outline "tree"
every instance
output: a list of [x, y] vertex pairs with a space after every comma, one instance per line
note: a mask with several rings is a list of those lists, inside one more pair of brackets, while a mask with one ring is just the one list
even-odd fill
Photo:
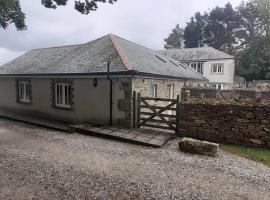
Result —
[[178, 23], [174, 29], [173, 29], [171, 34], [167, 37], [169, 38], [164, 39], [164, 40], [166, 44], [164, 46], [165, 49], [173, 49], [171, 48], [180, 49], [182, 47], [183, 39], [183, 31], [185, 31], [181, 28], [180, 27]]
[[207, 21], [208, 16], [207, 14], [201, 15], [200, 11], [195, 14], [195, 17], [192, 17], [190, 22], [188, 22], [186, 27], [184, 30], [184, 39], [185, 47], [187, 48], [191, 48], [204, 46], [204, 32]]
[[270, 36], [270, 1], [268, 0], [251, 0], [251, 2], [256, 8], [258, 12], [258, 17], [261, 23], [261, 25], [264, 30], [265, 35]]
[[240, 23], [240, 29], [237, 33], [237, 37], [238, 37], [240, 41], [239, 48], [248, 48], [254, 40], [257, 37], [261, 36], [261, 31], [259, 19], [258, 20], [259, 15], [258, 10], [252, 2], [242, 2], [237, 8], [238, 15], [241, 16]]
[[[92, 11], [96, 11], [98, 8], [98, 3], [108, 3], [112, 4], [118, 0], [85, 0], [83, 1], [75, 1], [75, 9], [81, 13], [84, 14], [88, 14]], [[59, 6], [65, 6], [69, 0], [41, 0], [42, 3], [46, 8], [50, 8], [55, 9]]]
[[19, 30], [24, 30], [26, 29], [25, 20], [25, 15], [21, 10], [20, 4], [18, 0], [1, 0], [0, 3], [0, 28], [6, 29], [9, 24], [14, 23], [18, 31]]
[[259, 37], [254, 40], [249, 48], [245, 49], [240, 56], [239, 61], [239, 63], [237, 67], [237, 72], [238, 74], [243, 76], [247, 79], [249, 80], [262, 79], [268, 78], [268, 75], [270, 71], [270, 37], [264, 36], [263, 37]]
[[218, 7], [217, 7], [210, 12], [208, 19], [207, 25], [205, 29], [205, 43], [210, 46], [214, 47], [218, 49], [226, 51], [227, 53], [234, 54], [235, 52], [235, 46], [238, 43], [236, 35], [240, 27], [240, 17], [234, 9], [230, 3], [227, 3], [224, 8]]
[[[24, 30], [27, 28], [25, 24], [25, 14], [22, 12], [19, 0], [0, 0], [0, 28], [6, 29], [7, 28], [9, 24], [14, 24], [18, 31], [19, 30]], [[112, 4], [118, 0], [85, 0], [79, 1], [81, 0], [73, 2], [75, 3], [74, 8], [79, 12], [86, 15], [90, 13], [92, 11], [96, 11], [98, 8], [98, 4], [101, 3], [108, 3]], [[42, 5], [46, 7], [47, 8], [55, 9], [59, 6], [66, 6], [69, 0], [41, 0]]]

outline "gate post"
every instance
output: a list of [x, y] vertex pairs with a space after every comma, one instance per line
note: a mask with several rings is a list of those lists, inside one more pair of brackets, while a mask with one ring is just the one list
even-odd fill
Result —
[[137, 106], [136, 108], [137, 104], [136, 95], [136, 91], [133, 91], [133, 128], [136, 128], [137, 126], [136, 120], [137, 118], [136, 112], [137, 110]]
[[140, 93], [138, 93], [137, 100], [137, 128], [140, 128], [141, 124], [140, 126], [140, 118], [141, 104], [141, 97]]
[[181, 96], [177, 95], [177, 99], [176, 110], [176, 131], [175, 129], [176, 135], [179, 135], [179, 125], [180, 111], [180, 97]]

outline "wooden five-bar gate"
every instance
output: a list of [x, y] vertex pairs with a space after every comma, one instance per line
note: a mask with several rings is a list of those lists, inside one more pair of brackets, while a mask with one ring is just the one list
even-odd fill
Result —
[[141, 97], [140, 93], [137, 96], [137, 115], [137, 127], [149, 127], [153, 128], [171, 130], [175, 131], [176, 135], [178, 133], [179, 119], [179, 108], [180, 104], [179, 99], [179, 94], [176, 99], [162, 98]]

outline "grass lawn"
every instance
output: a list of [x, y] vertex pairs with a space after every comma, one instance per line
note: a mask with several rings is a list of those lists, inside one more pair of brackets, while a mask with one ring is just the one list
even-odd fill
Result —
[[248, 158], [252, 160], [260, 162], [266, 165], [270, 166], [270, 149], [258, 148], [248, 148], [239, 146], [231, 145], [221, 145], [221, 148], [226, 151], [228, 151], [235, 154]]

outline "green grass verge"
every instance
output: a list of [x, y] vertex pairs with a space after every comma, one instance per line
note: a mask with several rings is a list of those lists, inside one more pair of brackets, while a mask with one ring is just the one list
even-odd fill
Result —
[[237, 155], [245, 157], [255, 161], [260, 162], [266, 165], [270, 166], [270, 149], [258, 148], [248, 148], [239, 146], [231, 145], [221, 145], [221, 148], [226, 151], [228, 151], [232, 153], [237, 154]]

